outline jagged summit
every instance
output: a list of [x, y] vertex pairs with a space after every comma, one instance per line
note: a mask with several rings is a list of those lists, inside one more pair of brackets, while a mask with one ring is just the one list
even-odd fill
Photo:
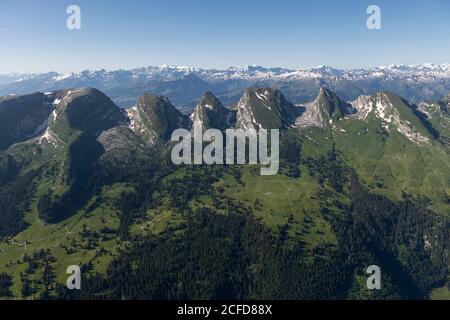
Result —
[[177, 128], [188, 128], [190, 124], [189, 118], [184, 115], [172, 105], [169, 99], [165, 97], [153, 94], [145, 93], [138, 100], [135, 106], [127, 110], [127, 113], [130, 120], [130, 127], [136, 134], [144, 139], [148, 143], [153, 144], [161, 140], [168, 140], [173, 130]]
[[318, 102], [322, 107], [329, 117], [339, 119], [344, 117], [348, 115], [356, 113], [356, 110], [348, 103], [340, 99], [334, 92], [330, 90], [325, 87], [321, 87], [317, 98]]
[[306, 112], [297, 119], [295, 126], [300, 128], [313, 126], [323, 128], [328, 127], [334, 127], [337, 122], [344, 119], [355, 119], [373, 122], [388, 132], [398, 132], [414, 143], [428, 143], [430, 139], [439, 138], [439, 133], [428, 120], [426, 113], [427, 106], [423, 105], [417, 107], [399, 96], [387, 91], [379, 92], [373, 95], [362, 95], [350, 103], [344, 101], [329, 89], [322, 87], [316, 99], [312, 103], [305, 104]]
[[213, 128], [223, 130], [230, 127], [234, 126], [236, 119], [236, 112], [228, 109], [210, 92], [205, 92], [205, 93], [200, 101], [194, 109], [194, 110], [190, 117], [192, 121], [198, 121], [202, 122], [203, 128], [206, 129]]
[[294, 118], [300, 113], [300, 109], [296, 107], [285, 99], [280, 90], [266, 87], [268, 88], [247, 88], [236, 107], [237, 113], [236, 127], [246, 129], [254, 128], [255, 129], [274, 129], [290, 127], [294, 121]]
[[327, 123], [330, 123], [334, 120], [339, 120], [348, 115], [356, 113], [356, 109], [349, 103], [342, 100], [333, 92], [325, 87], [320, 87], [319, 93], [314, 101], [305, 105], [306, 110], [304, 114], [297, 119], [295, 126], [300, 127], [306, 127], [310, 126], [325, 127]]
[[213, 108], [218, 108], [223, 107], [222, 103], [216, 98], [212, 92], [206, 91], [208, 92], [205, 92], [201, 99], [199, 103], [199, 105], [204, 106], [210, 106]]

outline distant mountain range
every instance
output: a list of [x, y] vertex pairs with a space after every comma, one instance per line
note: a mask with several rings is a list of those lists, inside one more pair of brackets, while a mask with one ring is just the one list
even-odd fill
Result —
[[404, 97], [414, 103], [430, 100], [442, 100], [450, 90], [450, 64], [437, 65], [428, 63], [416, 65], [394, 65], [344, 70], [323, 66], [301, 70], [282, 68], [270, 68], [259, 66], [233, 67], [224, 70], [191, 68], [192, 67], [161, 65], [125, 70], [98, 70], [94, 71], [88, 70], [76, 73], [64, 74], [53, 72], [38, 74], [16, 74], [0, 75], [0, 95], [32, 93], [38, 91], [44, 92], [70, 88], [91, 87], [104, 91], [118, 106], [127, 108], [133, 105], [142, 92], [150, 92], [167, 97], [185, 113], [189, 113], [206, 90], [214, 92], [224, 105], [232, 105], [237, 104], [246, 87], [272, 87], [282, 90], [287, 99], [295, 104], [312, 101], [322, 85], [329, 88], [345, 100], [352, 100], [361, 95], [370, 95], [380, 91], [387, 90]]

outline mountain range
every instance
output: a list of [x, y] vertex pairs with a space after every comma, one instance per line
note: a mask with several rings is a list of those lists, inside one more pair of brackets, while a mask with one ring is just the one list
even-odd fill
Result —
[[16, 74], [0, 75], [0, 95], [29, 93], [37, 91], [45, 92], [68, 88], [93, 87], [103, 91], [120, 107], [130, 107], [143, 92], [150, 92], [168, 97], [185, 113], [189, 113], [205, 91], [214, 92], [225, 105], [236, 104], [246, 87], [274, 87], [282, 90], [287, 99], [293, 103], [305, 103], [313, 99], [321, 86], [326, 86], [346, 100], [352, 100], [363, 94], [369, 95], [384, 90], [391, 91], [416, 104], [424, 100], [441, 100], [450, 90], [450, 64], [437, 65], [428, 63], [416, 65], [394, 65], [344, 70], [323, 66], [301, 70], [282, 68], [271, 68], [258, 66], [232, 67], [222, 70], [163, 65], [125, 70], [106, 71], [102, 69], [94, 71], [88, 70], [76, 73], [64, 74], [53, 72], [38, 74]]
[[[235, 84], [236, 92], [242, 92], [234, 104], [224, 103], [221, 96], [205, 89], [189, 113], [181, 111], [171, 99], [157, 93], [141, 93], [125, 110], [99, 89], [89, 88], [49, 90], [22, 95], [0, 96], [0, 296], [15, 298], [208, 299], [208, 298], [286, 299], [371, 299], [428, 298], [433, 289], [444, 290], [450, 274], [450, 96], [442, 94], [439, 100], [416, 103], [387, 90], [353, 96], [350, 100], [323, 84], [323, 79], [308, 79], [318, 86], [312, 99], [294, 103], [276, 86], [262, 86], [262, 72], [272, 79], [286, 75], [286, 69], [261, 69], [258, 66], [221, 72], [227, 73], [227, 81], [218, 78], [220, 72], [168, 67], [140, 71], [166, 80], [150, 80], [184, 86], [185, 81]], [[193, 121], [201, 121], [204, 128], [280, 129], [280, 173], [274, 176], [258, 176], [257, 166], [175, 166], [170, 161], [170, 135], [177, 128], [191, 128]], [[380, 293], [365, 290], [365, 269], [370, 264], [380, 265], [385, 275]], [[71, 292], [64, 287], [67, 265], [83, 265], [83, 290]], [[257, 76], [260, 85], [237, 89], [249, 80], [233, 80], [227, 72]], [[334, 74], [337, 83], [348, 73], [322, 68], [324, 73]], [[412, 67], [387, 67], [386, 74], [403, 73]], [[446, 66], [427, 66], [439, 75]], [[208, 79], [201, 73], [214, 74], [217, 80]]]
[[[133, 107], [123, 110], [118, 109], [112, 100], [97, 89], [87, 88], [58, 90], [53, 92], [37, 93], [20, 96], [10, 95], [0, 98], [2, 117], [1, 128], [3, 132], [0, 146], [5, 149], [16, 143], [40, 136], [39, 141], [45, 140], [65, 143], [71, 141], [80, 131], [94, 135], [118, 125], [126, 125], [146, 143], [154, 144], [160, 141], [167, 142], [170, 138], [171, 132], [178, 128], [190, 128], [193, 121], [202, 121], [204, 128], [217, 128], [221, 130], [228, 128], [281, 129], [315, 127], [336, 127], [332, 122], [346, 119], [354, 122], [367, 120], [374, 116], [386, 130], [396, 130], [410, 140], [417, 143], [428, 143], [430, 137], [446, 143], [448, 131], [449, 95], [441, 101], [425, 102], [415, 105], [388, 91], [379, 92], [372, 95], [362, 95], [349, 102], [342, 100], [336, 93], [325, 87], [321, 87], [318, 94], [313, 101], [303, 104], [291, 104], [278, 89], [267, 88], [247, 88], [236, 105], [230, 109], [226, 107], [210, 92], [205, 93], [189, 116], [182, 114], [167, 97], [147, 93], [141, 96]], [[442, 133], [433, 127], [431, 121], [437, 119], [436, 127], [441, 129]]]

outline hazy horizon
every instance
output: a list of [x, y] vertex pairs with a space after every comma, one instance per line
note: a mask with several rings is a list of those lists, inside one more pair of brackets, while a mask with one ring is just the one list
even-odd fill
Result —
[[422, 63], [413, 64], [393, 63], [381, 65], [360, 66], [345, 68], [341, 68], [330, 65], [318, 65], [301, 68], [291, 68], [279, 65], [272, 66], [251, 64], [247, 65], [232, 65], [222, 68], [205, 68], [187, 65], [181, 65], [161, 64], [157, 65], [153, 64], [142, 65], [128, 68], [102, 68], [90, 69], [86, 68], [82, 69], [65, 72], [56, 70], [50, 70], [38, 72], [15, 71], [4, 73], [0, 73], [0, 75], [27, 74], [42, 74], [55, 72], [61, 74], [74, 74], [86, 71], [100, 71], [104, 70], [108, 72], [123, 70], [127, 71], [136, 69], [152, 67], [186, 68], [190, 68], [196, 70], [226, 70], [234, 68], [259, 67], [270, 69], [275, 69], [277, 68], [289, 70], [307, 70], [316, 69], [324, 67], [329, 67], [338, 70], [345, 71], [363, 69], [368, 69], [385, 67], [396, 66], [406, 66], [411, 67], [415, 66], [428, 65], [440, 66], [445, 65], [450, 65], [450, 62], [436, 63], [427, 61]]

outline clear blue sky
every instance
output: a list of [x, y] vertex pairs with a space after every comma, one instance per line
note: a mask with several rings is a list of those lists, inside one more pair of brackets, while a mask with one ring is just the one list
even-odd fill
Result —
[[[300, 68], [324, 65], [346, 68], [400, 63], [411, 64], [427, 62], [440, 63], [450, 62], [450, 0], [419, 1], [411, 0], [384, 1], [346, 0], [239, 0], [133, 0], [123, 1], [101, 0], [0, 0], [0, 73], [13, 72], [42, 72], [51, 71], [68, 72], [86, 69], [112, 69], [164, 64], [187, 65], [204, 68], [251, 64]], [[381, 6], [382, 30], [371, 30], [366, 29], [366, 9], [370, 3]], [[74, 3], [81, 7], [81, 30], [70, 31], [66, 27], [66, 7]]]

